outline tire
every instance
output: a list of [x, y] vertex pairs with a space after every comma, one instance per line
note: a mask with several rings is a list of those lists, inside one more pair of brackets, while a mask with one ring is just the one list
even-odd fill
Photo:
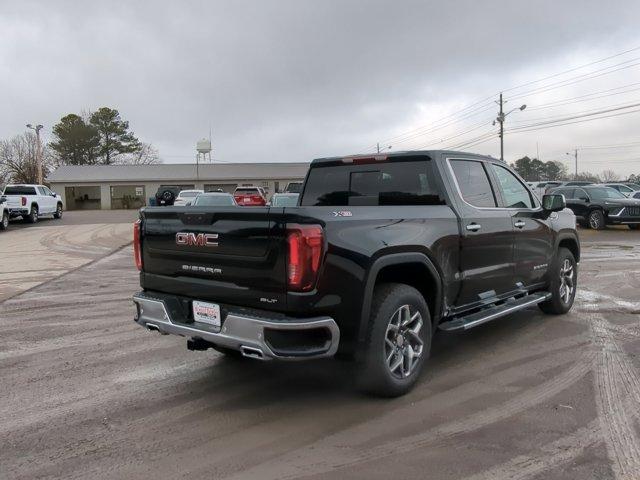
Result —
[[175, 200], [175, 195], [173, 191], [169, 190], [165, 190], [160, 193], [158, 200], [161, 205], [164, 201], [164, 205], [173, 205], [173, 204]]
[[54, 218], [57, 219], [61, 219], [63, 215], [63, 207], [61, 203], [58, 203], [57, 206], [55, 213], [53, 215]]
[[628, 225], [629, 229], [633, 230], [637, 230], [640, 229], [640, 224], [630, 224]]
[[604, 213], [600, 210], [592, 210], [589, 214], [588, 219], [588, 223], [590, 228], [596, 230], [601, 230], [606, 227]]
[[[365, 342], [363, 356], [356, 369], [360, 390], [377, 396], [392, 397], [403, 395], [412, 389], [418, 379], [430, 352], [432, 328], [431, 319], [428, 307], [422, 295], [414, 288], [405, 284], [389, 283], [375, 287], [368, 332]], [[419, 351], [417, 361], [414, 355]]]
[[571, 251], [566, 248], [560, 248], [555, 259], [550, 273], [552, 276], [550, 284], [550, 290], [552, 295], [550, 299], [539, 304], [540, 309], [547, 314], [565, 314], [570, 310], [574, 302], [577, 288], [578, 272], [578, 266]]
[[8, 228], [9, 224], [9, 216], [8, 212], [4, 211], [0, 223], [0, 230], [5, 230]]
[[38, 220], [38, 210], [37, 206], [33, 205], [30, 210], [29, 214], [25, 216], [23, 214], [23, 219], [26, 223], [30, 223], [35, 224]]

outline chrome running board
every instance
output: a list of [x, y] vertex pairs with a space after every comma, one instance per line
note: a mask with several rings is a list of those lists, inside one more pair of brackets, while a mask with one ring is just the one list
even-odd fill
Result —
[[518, 298], [511, 298], [498, 305], [487, 307], [477, 312], [468, 315], [455, 317], [451, 320], [444, 322], [439, 325], [439, 329], [449, 332], [466, 330], [480, 325], [544, 301], [551, 297], [551, 293], [547, 292], [542, 292], [531, 294]]

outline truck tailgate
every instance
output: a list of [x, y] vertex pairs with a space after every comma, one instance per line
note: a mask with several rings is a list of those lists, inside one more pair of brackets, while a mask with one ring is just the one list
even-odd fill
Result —
[[143, 268], [142, 281], [144, 289], [161, 291], [221, 303], [238, 304], [260, 308], [280, 308], [285, 302], [286, 276], [286, 257], [283, 225], [271, 214], [268, 207], [191, 207], [154, 207], [142, 209], [141, 216], [143, 222], [142, 247]]
[[7, 195], [3, 196], [5, 197], [7, 203], [7, 207], [10, 209], [20, 208], [24, 208], [26, 207], [22, 205], [22, 200], [23, 196], [17, 195]]

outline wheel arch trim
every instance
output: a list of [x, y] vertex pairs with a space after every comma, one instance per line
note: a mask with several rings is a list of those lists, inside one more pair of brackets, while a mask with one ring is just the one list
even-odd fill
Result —
[[393, 253], [384, 255], [375, 260], [367, 272], [358, 332], [358, 342], [364, 341], [371, 309], [373, 297], [373, 293], [377, 279], [381, 270], [386, 267], [407, 264], [421, 264], [426, 268], [434, 281], [436, 285], [436, 303], [433, 307], [434, 314], [432, 320], [435, 325], [442, 316], [443, 296], [443, 284], [442, 277], [435, 265], [426, 254], [417, 252], [403, 252], [401, 253]]
[[556, 241], [555, 250], [557, 252], [561, 244], [569, 242], [574, 243], [577, 251], [576, 262], [580, 262], [581, 249], [580, 242], [578, 237], [576, 233], [568, 231], [560, 232], [557, 237]]

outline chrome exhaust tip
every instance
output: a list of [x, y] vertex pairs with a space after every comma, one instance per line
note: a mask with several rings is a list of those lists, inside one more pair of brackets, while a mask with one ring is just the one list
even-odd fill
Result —
[[148, 323], [145, 323], [146, 328], [150, 331], [160, 332], [160, 328], [155, 324], [151, 323], [146, 322]]
[[242, 345], [241, 347], [240, 345], [240, 350], [241, 354], [245, 357], [263, 360], [265, 359], [264, 355], [261, 349]]

